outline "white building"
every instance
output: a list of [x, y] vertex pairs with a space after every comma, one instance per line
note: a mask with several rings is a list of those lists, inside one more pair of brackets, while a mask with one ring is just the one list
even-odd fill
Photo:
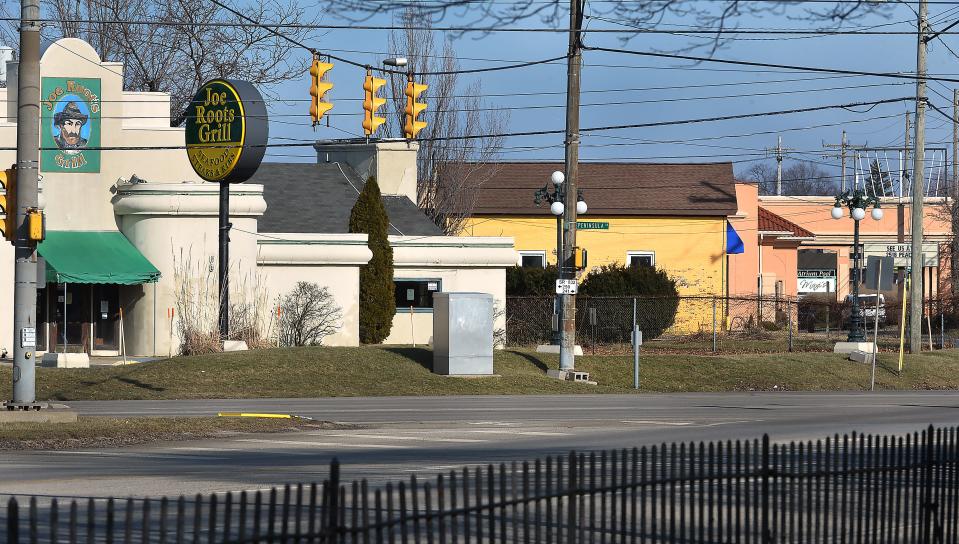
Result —
[[[79, 39], [63, 39], [49, 45], [41, 60], [41, 203], [47, 216], [47, 238], [38, 248], [46, 263], [46, 283], [38, 293], [38, 349], [109, 355], [118, 351], [121, 309], [126, 350], [131, 355], [163, 355], [179, 353], [183, 329], [216, 330], [218, 185], [201, 181], [191, 169], [184, 149], [110, 149], [119, 148], [183, 146], [183, 128], [169, 128], [170, 100], [167, 94], [123, 91], [121, 63], [102, 61], [90, 46]], [[432, 330], [432, 291], [489, 291], [502, 306], [505, 300], [505, 268], [516, 263], [512, 238], [447, 238], [415, 207], [416, 147], [401, 141], [364, 144], [317, 144], [318, 164], [264, 164], [250, 182], [231, 186], [231, 303], [246, 309], [268, 343], [277, 299], [299, 281], [314, 281], [330, 289], [344, 316], [339, 331], [323, 342], [330, 345], [357, 345], [359, 270], [371, 257], [364, 234], [346, 234], [350, 209], [367, 176], [376, 175], [390, 217], [399, 310], [388, 343], [428, 343]], [[12, 349], [13, 248], [0, 242], [0, 352]], [[7, 89], [0, 89], [0, 97], [8, 106], [0, 121], [0, 141], [15, 142], [17, 62], [9, 62]], [[68, 117], [83, 121], [80, 133], [71, 139], [62, 122]], [[0, 167], [15, 163], [14, 151], [0, 151]]]

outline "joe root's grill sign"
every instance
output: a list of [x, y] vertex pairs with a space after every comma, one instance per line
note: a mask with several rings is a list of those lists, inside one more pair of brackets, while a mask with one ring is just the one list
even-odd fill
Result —
[[188, 110], [185, 133], [187, 153], [192, 166], [199, 176], [208, 181], [224, 183], [238, 183], [249, 179], [256, 171], [263, 157], [268, 137], [268, 125], [266, 108], [261, 95], [251, 83], [237, 80], [214, 79], [201, 86], [191, 102]]

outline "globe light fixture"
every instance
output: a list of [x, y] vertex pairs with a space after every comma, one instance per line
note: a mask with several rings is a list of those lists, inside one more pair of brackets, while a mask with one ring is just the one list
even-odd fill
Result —
[[554, 185], [558, 186], [562, 184], [565, 180], [565, 176], [563, 172], [559, 171], [554, 171], [551, 175], [551, 180]]
[[582, 215], [587, 213], [587, 209], [588, 209], [586, 202], [582, 200], [579, 200], [576, 205], [576, 212], [578, 215]]
[[559, 201], [555, 201], [550, 206], [550, 210], [553, 215], [558, 216], [564, 215], [565, 208], [563, 203]]
[[863, 255], [862, 247], [860, 243], [860, 221], [865, 218], [867, 208], [872, 207], [870, 216], [877, 221], [883, 219], [883, 211], [880, 206], [880, 198], [876, 195], [868, 195], [863, 188], [857, 187], [851, 190], [844, 191], [835, 196], [835, 204], [831, 211], [831, 218], [840, 219], [845, 215], [844, 208], [848, 208], [851, 216], [854, 221], [853, 240], [851, 255], [850, 281], [852, 285], [851, 301], [848, 342], [865, 342], [864, 320], [859, 302], [859, 289]]

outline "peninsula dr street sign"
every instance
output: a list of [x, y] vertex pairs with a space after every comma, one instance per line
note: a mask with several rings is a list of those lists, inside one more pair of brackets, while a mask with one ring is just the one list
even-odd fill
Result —
[[577, 230], [609, 230], [609, 222], [600, 222], [578, 221], [576, 225]]
[[268, 123], [266, 106], [261, 95], [252, 84], [241, 80], [214, 79], [202, 85], [190, 103], [187, 116], [185, 134], [187, 152], [191, 165], [200, 177], [208, 181], [224, 183], [238, 183], [249, 179], [256, 171], [264, 155], [268, 136]]

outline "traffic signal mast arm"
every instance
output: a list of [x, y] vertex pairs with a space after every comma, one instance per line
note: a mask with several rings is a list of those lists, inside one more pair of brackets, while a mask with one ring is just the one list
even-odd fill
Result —
[[427, 126], [427, 122], [416, 119], [421, 113], [427, 109], [427, 104], [416, 102], [420, 94], [427, 90], [428, 86], [424, 84], [415, 83], [412, 79], [411, 73], [405, 90], [406, 100], [404, 134], [407, 139], [414, 139], [418, 133]]

